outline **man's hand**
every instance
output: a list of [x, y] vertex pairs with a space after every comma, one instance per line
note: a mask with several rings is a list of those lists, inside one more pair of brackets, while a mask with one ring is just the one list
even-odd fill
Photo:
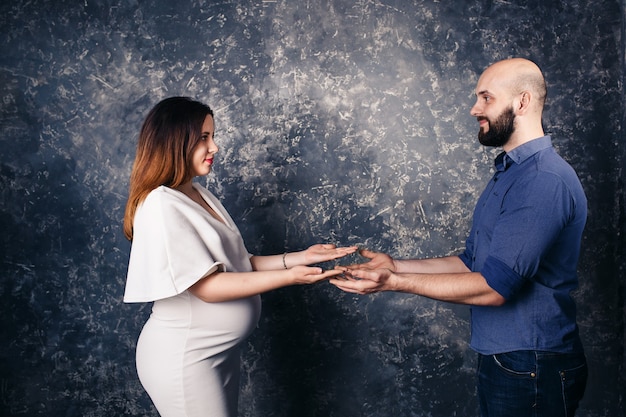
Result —
[[390, 281], [393, 276], [393, 272], [388, 269], [377, 269], [373, 270], [359, 269], [351, 269], [343, 267], [343, 275], [329, 280], [329, 282], [344, 291], [357, 294], [369, 294], [393, 289]]
[[369, 259], [369, 261], [360, 264], [356, 264], [339, 267], [342, 269], [364, 269], [368, 270], [383, 269], [387, 269], [393, 272], [397, 271], [392, 257], [384, 253], [371, 251], [366, 249], [362, 249], [358, 251], [361, 256]]

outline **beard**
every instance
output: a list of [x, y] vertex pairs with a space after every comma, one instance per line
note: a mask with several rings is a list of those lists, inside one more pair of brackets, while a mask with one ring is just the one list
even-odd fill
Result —
[[489, 130], [485, 132], [481, 129], [478, 134], [479, 141], [482, 145], [492, 147], [502, 147], [510, 140], [511, 136], [515, 129], [514, 124], [515, 116], [512, 107], [502, 112], [494, 121], [492, 121], [486, 118], [481, 118], [487, 120], [489, 124]]

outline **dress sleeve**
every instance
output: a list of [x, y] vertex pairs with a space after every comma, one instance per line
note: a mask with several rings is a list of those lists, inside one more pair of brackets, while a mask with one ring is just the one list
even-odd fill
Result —
[[124, 300], [126, 302], [148, 302], [180, 294], [202, 278], [218, 270], [226, 270], [224, 263], [217, 260], [212, 245], [220, 247], [223, 241], [212, 225], [193, 208], [178, 202], [166, 193], [152, 192], [138, 208], [134, 220], [134, 230]]

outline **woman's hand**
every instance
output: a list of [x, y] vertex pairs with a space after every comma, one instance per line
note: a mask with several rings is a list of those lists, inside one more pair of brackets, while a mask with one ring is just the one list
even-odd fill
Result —
[[293, 283], [294, 285], [307, 284], [311, 284], [325, 280], [329, 278], [343, 273], [343, 271], [335, 269], [324, 271], [321, 267], [295, 266], [289, 269], [289, 271], [292, 275]]
[[340, 258], [353, 253], [357, 251], [358, 247], [357, 246], [341, 247], [337, 247], [333, 244], [316, 244], [303, 251], [304, 257], [304, 264], [307, 265], [328, 261]]

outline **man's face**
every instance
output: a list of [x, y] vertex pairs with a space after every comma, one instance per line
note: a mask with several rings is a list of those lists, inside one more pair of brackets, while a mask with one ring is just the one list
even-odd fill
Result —
[[478, 133], [478, 138], [481, 144], [485, 146], [496, 147], [503, 147], [509, 140], [515, 129], [514, 125], [515, 115], [512, 107], [509, 107], [502, 111], [495, 119], [491, 119], [486, 116], [478, 116], [477, 118], [481, 125], [480, 129]]

